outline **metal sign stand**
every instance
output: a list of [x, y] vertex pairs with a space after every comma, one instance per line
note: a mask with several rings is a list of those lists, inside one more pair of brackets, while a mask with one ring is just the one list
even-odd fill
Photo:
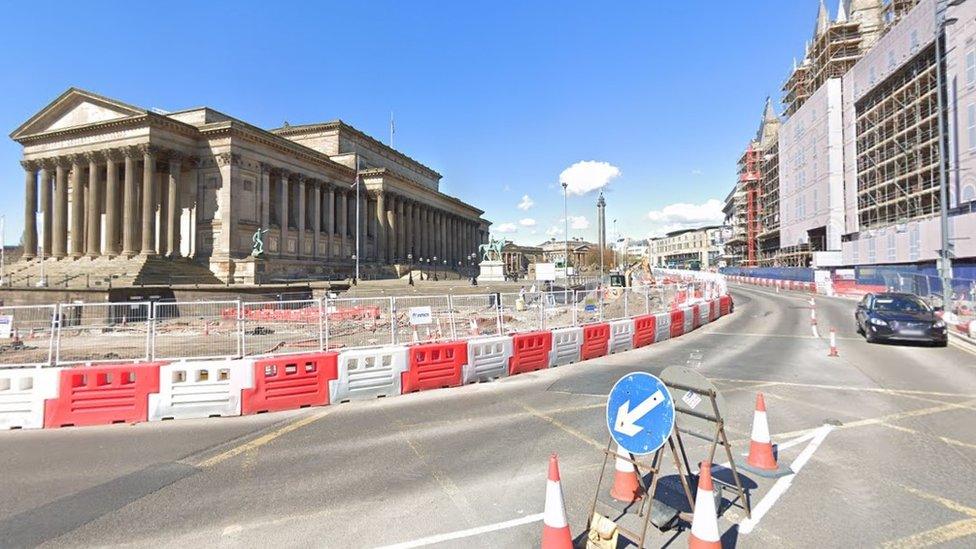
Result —
[[[730, 502], [732, 506], [741, 501], [747, 516], [751, 518], [751, 503], [748, 495], [744, 489], [735, 464], [732, 451], [724, 427], [724, 420], [719, 410], [716, 391], [710, 388], [696, 387], [675, 382], [664, 380], [665, 385], [670, 389], [674, 389], [707, 398], [711, 402], [712, 413], [698, 412], [683, 405], [680, 398], [675, 403], [675, 428], [672, 438], [677, 440], [686, 470], [691, 473], [691, 469], [681, 434], [683, 433], [710, 443], [708, 462], [714, 463], [715, 454], [719, 444], [724, 448], [732, 474], [734, 485], [713, 476], [713, 481], [718, 487], [717, 496], [720, 502], [721, 494], [724, 488], [728, 488], [737, 494]], [[714, 432], [710, 435], [682, 426], [680, 418], [690, 416], [714, 424]]]
[[[621, 510], [600, 500], [601, 489], [608, 462], [617, 458], [617, 454], [613, 447], [614, 441], [611, 436], [604, 450], [604, 461], [587, 521], [586, 531], [590, 533], [598, 503], [621, 514], [613, 520], [618, 531], [624, 535], [639, 548], [643, 548], [648, 526], [653, 521], [652, 516], [656, 510], [664, 517], [655, 522], [655, 526], [663, 531], [672, 527], [679, 513], [667, 504], [654, 498], [661, 473], [661, 458], [664, 447], [658, 449], [653, 455], [650, 466], [642, 469], [643, 465], [638, 461], [632, 453], [628, 453], [623, 459], [633, 464], [637, 472], [638, 481], [643, 494], [637, 512], [637, 517], [641, 518], [640, 531], [631, 530], [619, 524], [619, 519], [628, 514], [627, 509]], [[683, 470], [676, 445], [674, 431], [667, 441], [669, 449], [689, 505], [694, 509], [694, 501], [686, 475], [687, 469]], [[645, 483], [644, 476], [647, 472], [651, 474], [650, 487]], [[622, 504], [628, 507], [633, 504]]]

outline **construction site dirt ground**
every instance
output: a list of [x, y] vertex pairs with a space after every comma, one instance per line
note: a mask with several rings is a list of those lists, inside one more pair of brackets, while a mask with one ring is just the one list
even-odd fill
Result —
[[[12, 545], [118, 545], [177, 547], [192, 545], [326, 545], [347, 546], [522, 547], [540, 543], [548, 455], [559, 454], [564, 496], [574, 537], [582, 534], [608, 438], [605, 415], [606, 395], [617, 378], [635, 370], [658, 374], [671, 364], [689, 366], [711, 379], [725, 396], [727, 429], [737, 455], [747, 451], [757, 391], [765, 393], [770, 427], [781, 463], [799, 469], [795, 475], [776, 480], [743, 473], [754, 509], [751, 522], [740, 507], [725, 507], [719, 522], [724, 541], [741, 547], [798, 546], [971, 547], [976, 539], [976, 499], [969, 480], [976, 453], [976, 357], [967, 349], [866, 344], [854, 331], [851, 301], [817, 298], [820, 330], [836, 327], [840, 357], [828, 357], [827, 340], [812, 335], [807, 294], [735, 286], [736, 312], [683, 337], [634, 351], [491, 382], [372, 401], [236, 418], [160, 422], [135, 425], [0, 433], [1, 484], [18, 497], [0, 499], [0, 538]], [[685, 530], [653, 531], [648, 546], [687, 544]], [[687, 438], [689, 457], [693, 464], [704, 457], [706, 445]], [[663, 473], [673, 481], [674, 469], [667, 461]]]

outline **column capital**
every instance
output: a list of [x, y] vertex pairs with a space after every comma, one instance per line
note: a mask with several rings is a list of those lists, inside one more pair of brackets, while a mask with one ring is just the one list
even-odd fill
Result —
[[150, 143], [145, 143], [134, 146], [138, 152], [143, 155], [156, 155], [160, 153], [160, 148], [157, 146]]
[[39, 160], [39, 165], [41, 169], [52, 170], [56, 168], [58, 162], [55, 157], [50, 157], [48, 158], [44, 158]]
[[20, 162], [25, 171], [35, 171], [40, 167], [41, 163], [35, 160], [21, 160]]
[[86, 163], [87, 159], [84, 154], [71, 154], [67, 156], [68, 160], [71, 165], [77, 165], [79, 166]]
[[132, 146], [127, 146], [120, 149], [122, 153], [126, 158], [139, 159], [142, 157], [142, 151], [140, 146], [134, 145], [130, 145]]
[[103, 154], [99, 151], [88, 151], [82, 154], [88, 162], [95, 164], [99, 163], [103, 158]]
[[290, 171], [284, 168], [272, 167], [270, 170], [271, 175], [277, 177], [281, 177], [287, 179], [291, 175]]
[[124, 159], [125, 155], [125, 150], [121, 148], [113, 148], [109, 149], [106, 149], [102, 152], [106, 160], [116, 161], [120, 161]]
[[295, 174], [296, 183], [302, 184], [307, 183], [308, 179], [305, 175], [301, 173], [299, 173]]
[[240, 165], [241, 161], [241, 155], [237, 153], [227, 152], [215, 154], [215, 159], [216, 163], [220, 166], [235, 165]]
[[170, 162], [181, 162], [186, 155], [180, 151], [171, 149], [167, 149], [163, 154], [166, 160]]
[[273, 166], [269, 163], [261, 161], [258, 162], [259, 168], [262, 174], [268, 173], [269, 175], [273, 170]]

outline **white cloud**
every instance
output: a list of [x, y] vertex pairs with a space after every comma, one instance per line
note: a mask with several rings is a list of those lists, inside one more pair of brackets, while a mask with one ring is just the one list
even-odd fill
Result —
[[550, 228], [546, 230], [546, 236], [551, 238], [559, 236], [563, 234], [563, 227], [555, 225], [550, 227]]
[[494, 227], [494, 232], [500, 233], [502, 234], [513, 233], [517, 231], [517, 226], [513, 223], [502, 223]]
[[522, 197], [520, 202], [517, 206], [520, 210], [526, 211], [533, 207], [535, 203], [527, 194]]
[[583, 230], [588, 229], [590, 225], [588, 219], [584, 216], [569, 216], [570, 229], [579, 230]]
[[724, 222], [723, 204], [720, 200], [710, 199], [701, 204], [680, 203], [670, 204], [659, 210], [649, 211], [646, 217], [651, 223], [651, 234], [659, 234], [675, 230], [699, 227], [705, 225], [720, 225]]
[[535, 219], [529, 218], [524, 218], [520, 220], [519, 221], [519, 225], [523, 226], [524, 227], [532, 227], [536, 225], [537, 223]]
[[611, 180], [621, 175], [620, 169], [604, 161], [580, 161], [563, 170], [559, 177], [559, 181], [567, 183], [567, 193], [571, 195], [582, 195], [602, 188], [608, 185]]

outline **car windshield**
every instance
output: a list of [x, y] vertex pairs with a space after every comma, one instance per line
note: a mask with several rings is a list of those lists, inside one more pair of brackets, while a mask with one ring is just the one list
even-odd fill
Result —
[[927, 312], [931, 310], [925, 302], [918, 298], [913, 296], [889, 296], [887, 297], [878, 297], [875, 301], [875, 309], [883, 311], [916, 312]]

